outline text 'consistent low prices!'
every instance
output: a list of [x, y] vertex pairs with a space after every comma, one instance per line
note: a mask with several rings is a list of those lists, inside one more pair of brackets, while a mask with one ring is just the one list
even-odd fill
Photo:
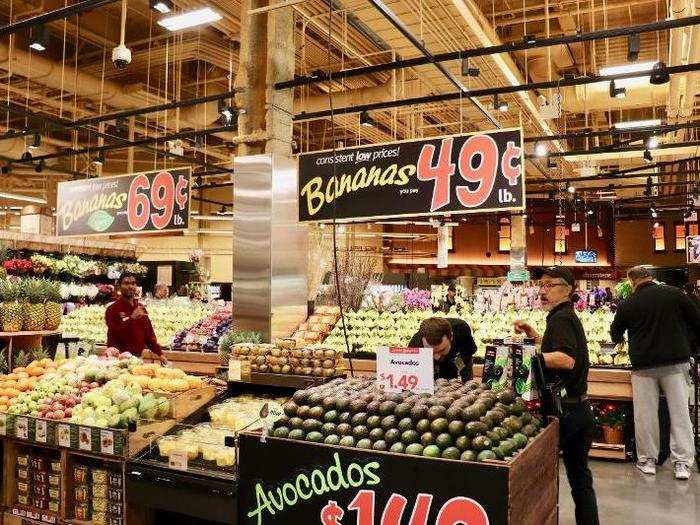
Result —
[[419, 393], [434, 393], [434, 374], [433, 351], [429, 348], [414, 348], [378, 347], [376, 354], [377, 385], [388, 392], [396, 392], [409, 391]]
[[65, 182], [59, 183], [57, 198], [57, 235], [61, 236], [130, 233], [159, 232], [188, 229], [189, 224], [190, 186], [191, 171], [189, 167], [127, 175]]
[[407, 216], [523, 209], [525, 204], [523, 154], [521, 129], [511, 129], [360, 147], [299, 155], [299, 221], [353, 220]]

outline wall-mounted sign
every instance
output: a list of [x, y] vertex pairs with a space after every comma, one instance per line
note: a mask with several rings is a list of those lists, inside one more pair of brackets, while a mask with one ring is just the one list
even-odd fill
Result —
[[63, 182], [58, 184], [57, 205], [57, 236], [74, 236], [148, 233], [188, 229], [189, 220], [190, 188], [191, 168], [169, 169], [128, 175]]
[[512, 129], [377, 145], [299, 155], [299, 221], [354, 220], [392, 217], [523, 209], [525, 204], [522, 134], [520, 129]]
[[687, 262], [689, 264], [700, 264], [700, 236], [688, 236], [686, 244]]

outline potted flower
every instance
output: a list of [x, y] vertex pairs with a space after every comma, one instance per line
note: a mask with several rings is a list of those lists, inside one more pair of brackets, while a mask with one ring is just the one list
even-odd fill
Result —
[[601, 426], [605, 443], [610, 444], [624, 444], [624, 429], [626, 418], [626, 414], [624, 406], [617, 406], [613, 404], [599, 406], [595, 421]]

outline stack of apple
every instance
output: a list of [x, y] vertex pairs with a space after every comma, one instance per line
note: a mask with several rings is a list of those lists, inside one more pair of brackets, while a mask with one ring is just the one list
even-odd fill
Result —
[[48, 419], [59, 420], [71, 417], [73, 408], [80, 403], [83, 395], [99, 387], [98, 382], [77, 381], [67, 382], [66, 378], [54, 377], [48, 380], [43, 380], [38, 383], [33, 391], [20, 394], [9, 407], [8, 413], [18, 415], [28, 415]]

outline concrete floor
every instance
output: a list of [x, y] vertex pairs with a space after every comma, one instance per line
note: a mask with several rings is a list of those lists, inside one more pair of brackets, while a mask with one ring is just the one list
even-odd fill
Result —
[[[594, 487], [596, 491], [601, 525], [666, 525], [700, 525], [700, 475], [694, 467], [690, 481], [683, 482], [675, 480], [669, 461], [657, 470], [656, 476], [646, 476], [636, 469], [633, 463], [619, 463], [599, 461], [591, 461], [590, 465], [594, 476]], [[560, 461], [560, 525], [575, 524], [573, 504], [563, 465]]]

